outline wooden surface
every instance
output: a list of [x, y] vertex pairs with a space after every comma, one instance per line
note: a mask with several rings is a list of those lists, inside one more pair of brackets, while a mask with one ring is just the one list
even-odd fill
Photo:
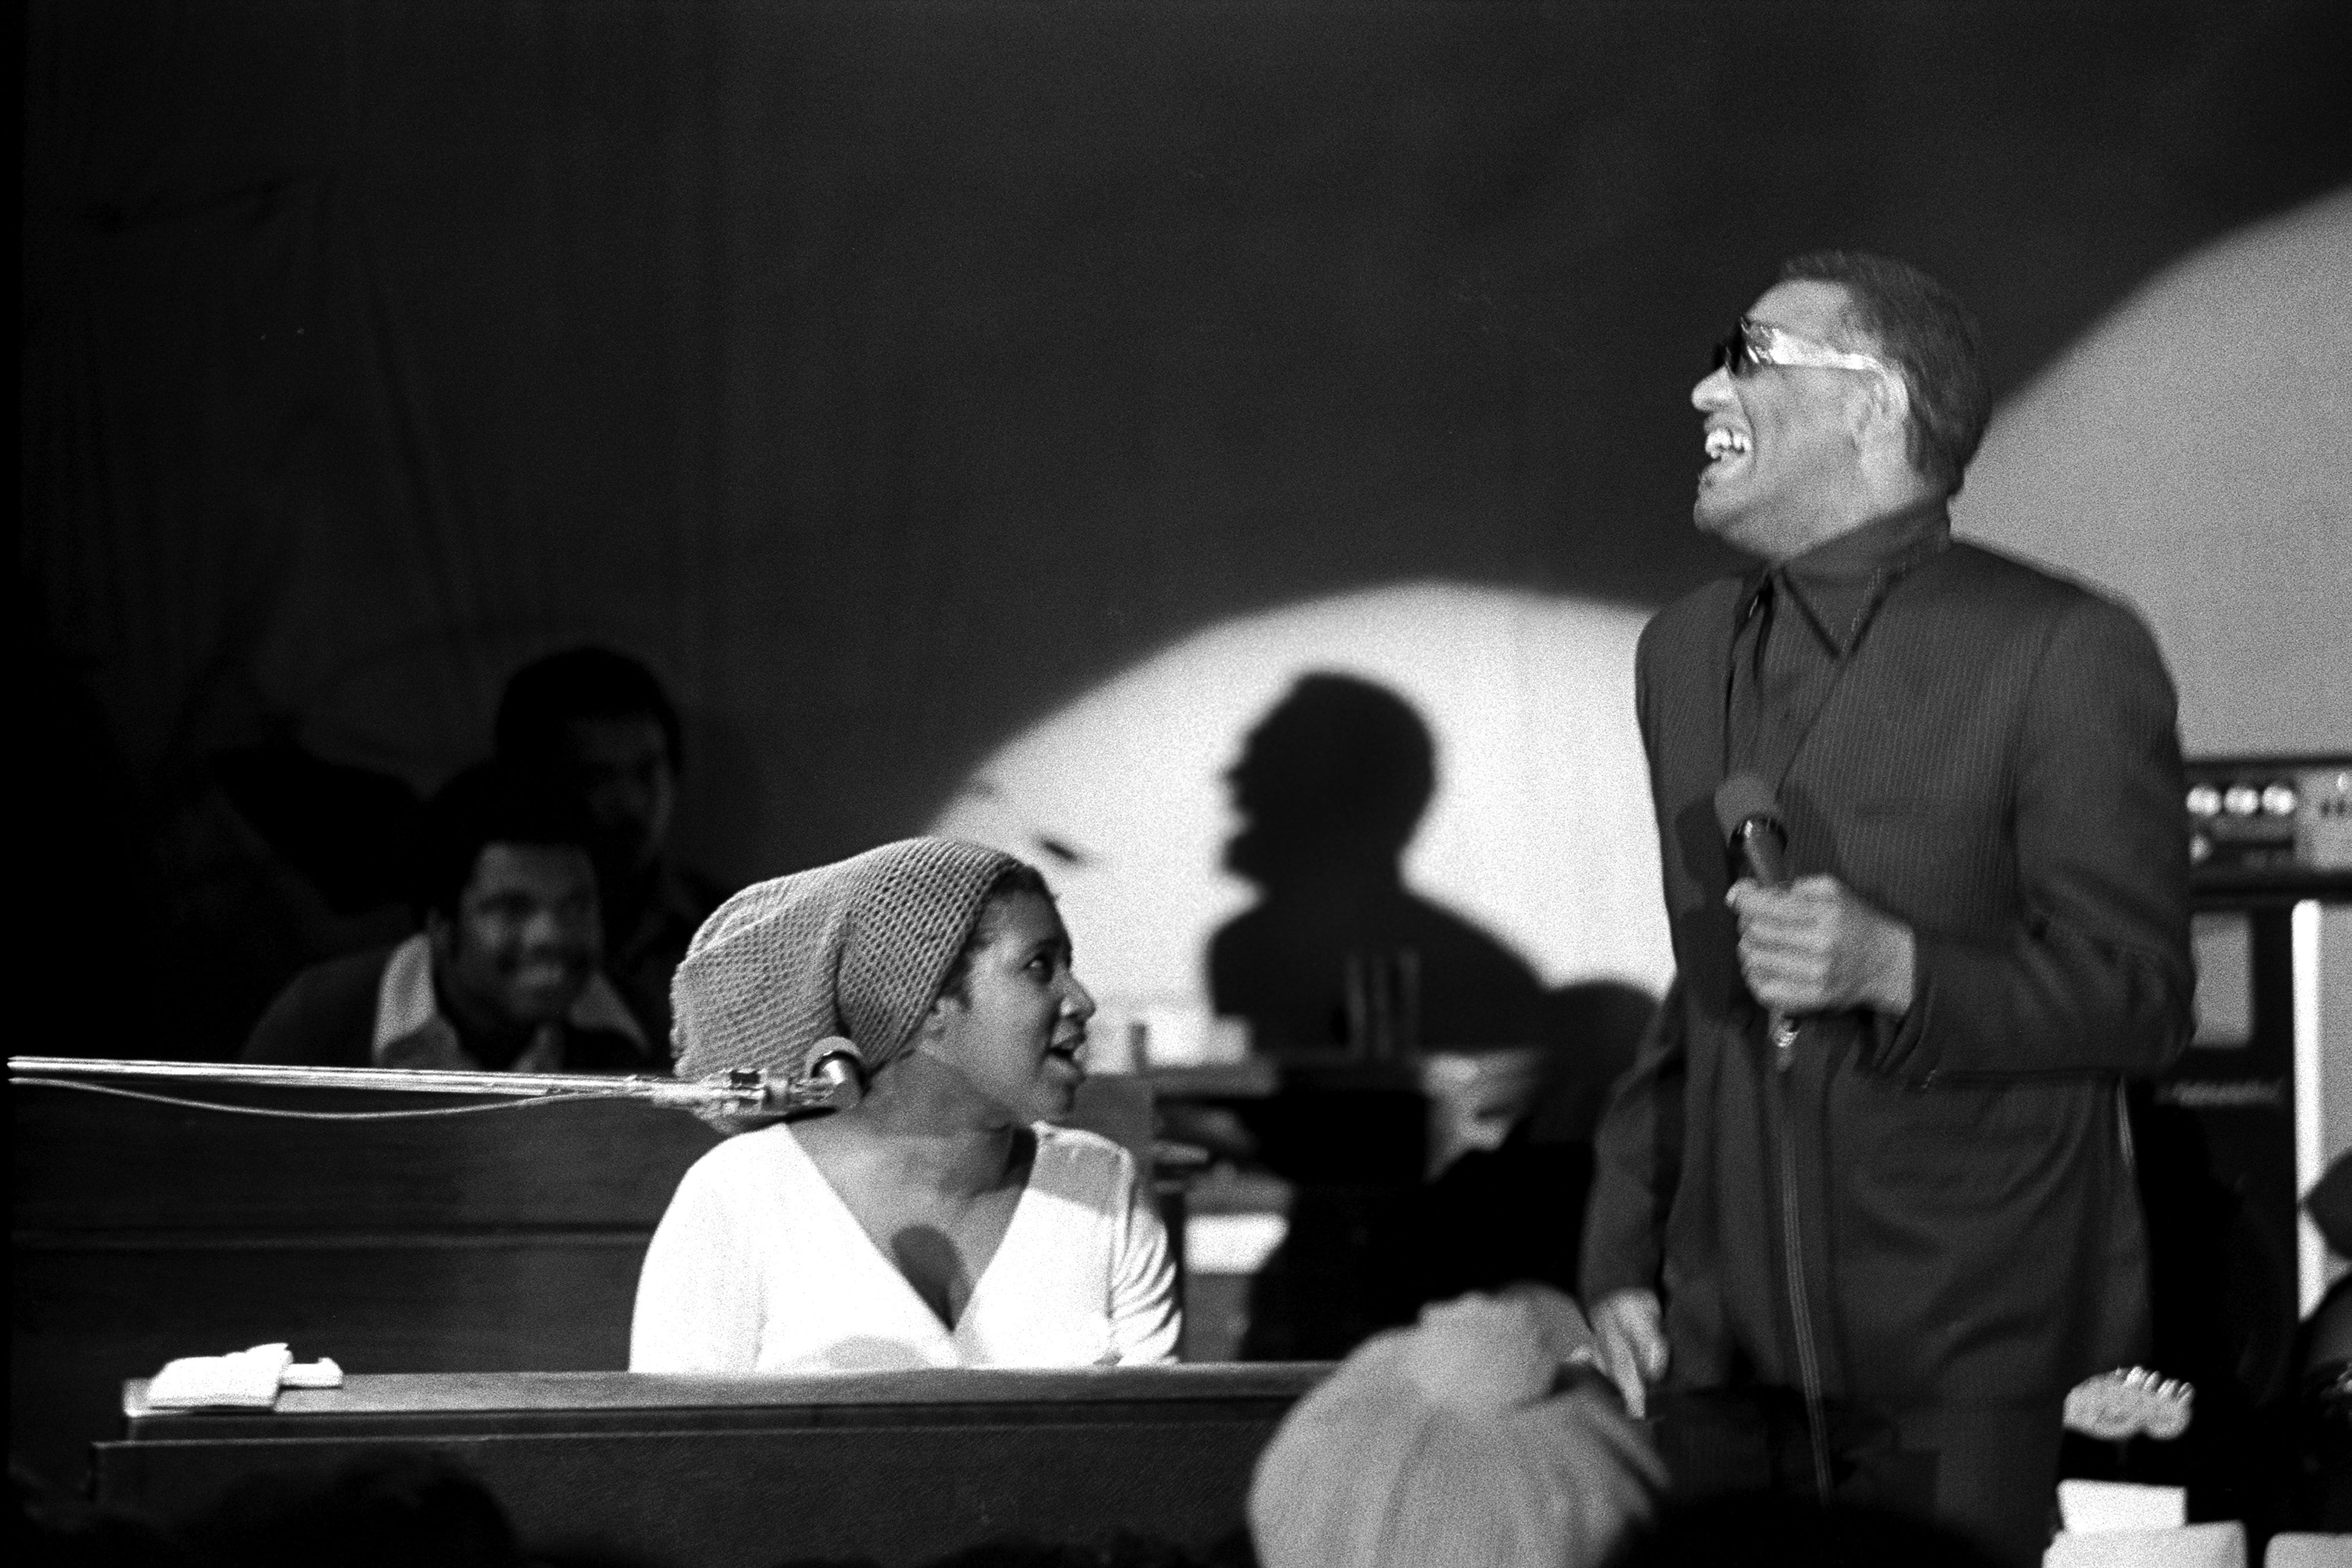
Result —
[[[283, 1340], [303, 1359], [330, 1355], [352, 1374], [622, 1370], [626, 1364], [629, 1316], [645, 1248], [681, 1175], [718, 1137], [690, 1113], [629, 1102], [509, 1102], [488, 1113], [382, 1122], [263, 1118], [13, 1083], [11, 1452], [61, 1485], [80, 1483], [91, 1443], [118, 1434], [122, 1382], [155, 1372], [169, 1359]], [[122, 1086], [284, 1111], [410, 1110], [447, 1105], [449, 1099], [337, 1090], [232, 1089], [135, 1082]], [[1138, 1081], [1097, 1080], [1088, 1082], [1073, 1120], [1150, 1153], [1150, 1092]]]
[[[625, 1364], [628, 1314], [643, 1250], [679, 1176], [717, 1137], [688, 1113], [629, 1103], [556, 1103], [411, 1122], [288, 1121], [174, 1108], [79, 1092], [13, 1085], [11, 1450], [64, 1485], [80, 1480], [89, 1443], [118, 1432], [120, 1385], [174, 1357], [286, 1340], [302, 1358], [330, 1354], [352, 1372], [618, 1369]], [[331, 1091], [244, 1090], [236, 1100], [278, 1110], [413, 1109], [419, 1098]]]
[[238, 1483], [264, 1474], [322, 1476], [387, 1454], [428, 1453], [461, 1465], [497, 1496], [528, 1550], [662, 1567], [753, 1568], [793, 1558], [865, 1558], [891, 1568], [1006, 1536], [1081, 1544], [1121, 1530], [1202, 1552], [1240, 1534], [1255, 1458], [1290, 1405], [1329, 1369], [1297, 1364], [1044, 1372], [940, 1371], [731, 1379], [593, 1375], [355, 1377], [344, 1390], [286, 1391], [274, 1412], [161, 1413], [145, 1407], [143, 1381], [125, 1389], [126, 1438], [97, 1449], [98, 1500], [167, 1521], [196, 1517]]
[[[457, 1116], [378, 1122], [286, 1120], [167, 1107], [93, 1093], [11, 1086], [16, 1186], [13, 1221], [18, 1232], [138, 1230], [278, 1233], [351, 1228], [347, 1217], [362, 1217], [378, 1230], [652, 1227], [685, 1166], [717, 1142], [717, 1135], [687, 1113], [625, 1102], [508, 1102], [499, 1109]], [[280, 1110], [349, 1111], [433, 1109], [453, 1099], [331, 1090], [226, 1089], [137, 1081], [127, 1086]]]
[[506, 1429], [507, 1418], [557, 1413], [578, 1424], [612, 1423], [633, 1426], [667, 1413], [703, 1422], [732, 1410], [757, 1412], [761, 1420], [836, 1421], [851, 1412], [878, 1412], [877, 1419], [905, 1420], [894, 1412], [917, 1407], [970, 1406], [983, 1412], [1019, 1406], [1051, 1407], [1061, 1419], [1082, 1419], [1096, 1407], [1147, 1405], [1165, 1414], [1191, 1405], [1292, 1399], [1329, 1371], [1327, 1363], [1259, 1363], [1229, 1364], [1061, 1369], [975, 1368], [733, 1376], [602, 1372], [352, 1375], [336, 1389], [281, 1389], [274, 1409], [188, 1410], [151, 1406], [148, 1378], [127, 1379], [121, 1392], [124, 1428], [131, 1440], [179, 1440], [194, 1436], [314, 1435], [367, 1427], [377, 1421], [430, 1415], [448, 1428]]

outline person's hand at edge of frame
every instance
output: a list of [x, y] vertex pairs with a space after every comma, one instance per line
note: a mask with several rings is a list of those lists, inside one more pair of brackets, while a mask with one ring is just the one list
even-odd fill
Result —
[[1608, 1293], [1593, 1305], [1590, 1315], [1598, 1343], [1599, 1364], [1622, 1398], [1628, 1415], [1638, 1420], [1646, 1417], [1647, 1388], [1663, 1378], [1668, 1364], [1668, 1347], [1663, 1325], [1663, 1309], [1656, 1292], [1642, 1288], [1625, 1288]]

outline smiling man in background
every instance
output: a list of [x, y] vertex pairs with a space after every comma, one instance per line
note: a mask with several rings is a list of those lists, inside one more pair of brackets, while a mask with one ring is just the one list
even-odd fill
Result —
[[[2041, 1560], [2068, 1388], [2145, 1350], [2146, 1243], [2122, 1117], [2122, 1079], [2161, 1070], [2187, 1040], [2190, 989], [2186, 862], [2173, 693], [2158, 650], [2132, 614], [2091, 591], [1952, 538], [1947, 508], [1990, 413], [1977, 325], [1948, 290], [1907, 265], [1858, 253], [1797, 257], [1744, 318], [1692, 396], [1706, 423], [1696, 522], [1766, 564], [1704, 587], [1655, 617], [1638, 651], [1638, 691], [1679, 980], [1602, 1123], [1581, 1277], [1608, 1370], [1636, 1410], [1654, 1403], [1663, 1445], [1685, 1492], [1771, 1487], [1925, 1513], [1961, 1529], [2006, 1563]], [[1791, 881], [1773, 888], [1740, 877], [1713, 802], [1726, 779], [1747, 774], [1778, 810]]]
[[419, 897], [425, 930], [395, 946], [315, 965], [294, 978], [257, 1023], [242, 1054], [247, 1062], [528, 1072], [666, 1071], [667, 1057], [649, 1049], [643, 1031], [598, 969], [601, 943], [598, 891], [586, 828], [565, 803], [491, 765], [459, 774], [425, 808]]

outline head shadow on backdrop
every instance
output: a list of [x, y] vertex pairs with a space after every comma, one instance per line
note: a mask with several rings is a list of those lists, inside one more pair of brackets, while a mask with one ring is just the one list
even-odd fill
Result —
[[1542, 988], [1528, 960], [1469, 919], [1414, 892], [1405, 882], [1402, 862], [1434, 793], [1438, 778], [1435, 743], [1422, 714], [1389, 687], [1351, 675], [1325, 672], [1304, 675], [1248, 733], [1226, 778], [1241, 826], [1224, 848], [1225, 867], [1256, 886], [1259, 900], [1213, 935], [1207, 958], [1214, 1010], [1248, 1019], [1256, 1050], [1276, 1058], [1323, 1053], [1403, 1054], [1418, 1047], [1454, 1048], [1527, 1043], [1536, 1030]]

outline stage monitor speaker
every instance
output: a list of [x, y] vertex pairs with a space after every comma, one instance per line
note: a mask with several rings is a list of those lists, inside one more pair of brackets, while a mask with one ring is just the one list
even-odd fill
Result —
[[2303, 756], [2190, 759], [2187, 764], [2186, 815], [2193, 886], [2204, 896], [2272, 902], [2302, 897], [2352, 901], [2352, 756]]
[[2192, 1488], [2204, 1483], [2211, 1507], [2257, 1506], [2263, 1433], [2294, 1394], [2297, 1325], [2341, 1268], [2298, 1207], [2329, 1161], [2352, 1141], [2352, 757], [2202, 758], [2189, 763], [2184, 817], [2190, 852], [2198, 986], [2194, 1041], [2167, 1078], [2133, 1092], [2135, 1143], [2151, 1233], [2157, 1366], [2196, 1384], [2198, 1415], [2183, 1453]]

